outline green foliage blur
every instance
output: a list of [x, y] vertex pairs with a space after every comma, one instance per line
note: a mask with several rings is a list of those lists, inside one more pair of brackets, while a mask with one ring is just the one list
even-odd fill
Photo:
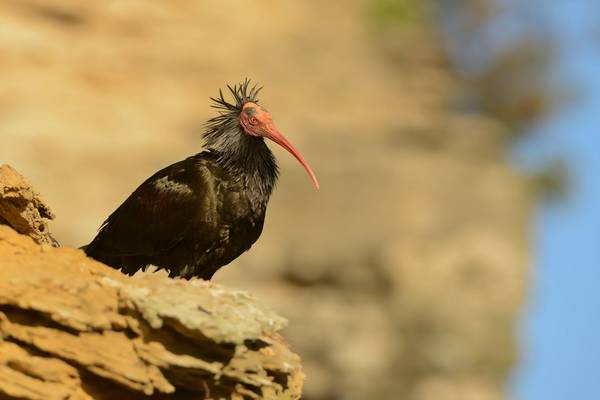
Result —
[[392, 25], [399, 26], [413, 26], [422, 24], [424, 15], [421, 4], [414, 0], [372, 0], [369, 5], [368, 10], [369, 16], [374, 23], [379, 26], [388, 26]]

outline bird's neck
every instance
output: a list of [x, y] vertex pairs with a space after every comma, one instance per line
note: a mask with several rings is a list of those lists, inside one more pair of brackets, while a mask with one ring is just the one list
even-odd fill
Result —
[[274, 156], [262, 138], [250, 136], [240, 131], [228, 134], [226, 140], [211, 143], [207, 143], [207, 148], [212, 152], [216, 153], [219, 164], [226, 170], [230, 172], [235, 179], [240, 181], [251, 191], [255, 191], [257, 196], [257, 200], [267, 203], [278, 178], [278, 167]]

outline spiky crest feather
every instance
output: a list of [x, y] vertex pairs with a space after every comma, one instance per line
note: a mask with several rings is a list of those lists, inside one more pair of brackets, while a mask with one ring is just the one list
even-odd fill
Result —
[[251, 86], [251, 81], [247, 78], [242, 82], [233, 86], [227, 85], [229, 91], [233, 97], [234, 103], [228, 102], [220, 89], [218, 97], [210, 97], [213, 102], [211, 106], [220, 113], [206, 122], [203, 136], [205, 148], [218, 156], [218, 161], [224, 168], [236, 171], [236, 177], [246, 179], [259, 187], [261, 196], [267, 200], [275, 185], [278, 175], [278, 168], [275, 158], [264, 142], [264, 138], [251, 136], [245, 133], [240, 124], [239, 117], [246, 102], [260, 103], [257, 97], [262, 88], [255, 84]]

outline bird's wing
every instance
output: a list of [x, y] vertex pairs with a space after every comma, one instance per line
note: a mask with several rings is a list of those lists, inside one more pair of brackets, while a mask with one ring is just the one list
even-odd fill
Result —
[[86, 249], [89, 255], [116, 256], [155, 255], [169, 250], [181, 240], [192, 225], [199, 208], [203, 206], [208, 183], [201, 172], [202, 166], [197, 158], [190, 158], [167, 167], [153, 175], [137, 188], [114, 213], [108, 217], [101, 227], [97, 236]]

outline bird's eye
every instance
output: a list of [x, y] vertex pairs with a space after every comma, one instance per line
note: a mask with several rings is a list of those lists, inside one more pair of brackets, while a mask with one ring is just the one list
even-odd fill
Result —
[[259, 122], [257, 118], [253, 117], [249, 119], [249, 121], [251, 125], [257, 125]]

